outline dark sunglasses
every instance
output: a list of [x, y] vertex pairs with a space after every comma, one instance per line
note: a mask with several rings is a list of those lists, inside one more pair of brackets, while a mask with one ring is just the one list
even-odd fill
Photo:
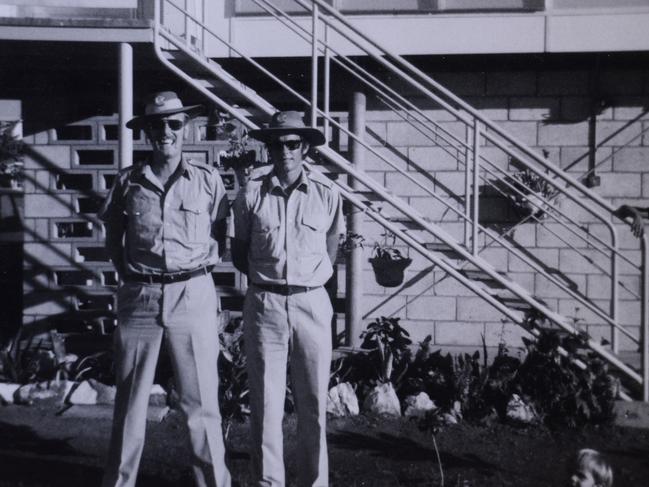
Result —
[[173, 131], [179, 130], [184, 126], [185, 122], [181, 120], [173, 119], [155, 119], [148, 122], [148, 126], [150, 130], [160, 131], [165, 129], [166, 124]]
[[282, 141], [276, 140], [269, 143], [270, 149], [279, 151], [286, 147], [290, 151], [294, 151], [302, 147], [302, 140], [294, 140]]

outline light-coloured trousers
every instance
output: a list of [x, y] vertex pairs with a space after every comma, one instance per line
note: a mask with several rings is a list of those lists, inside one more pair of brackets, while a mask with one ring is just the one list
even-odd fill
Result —
[[124, 283], [118, 290], [118, 326], [115, 331], [115, 358], [117, 390], [109, 455], [102, 486], [107, 487], [130, 487], [135, 485], [139, 465], [144, 443], [147, 409], [156, 366], [163, 337], [170, 353], [182, 410], [185, 414], [190, 436], [193, 472], [197, 486], [230, 487], [230, 474], [225, 464], [225, 452], [218, 401], [218, 384], [217, 360], [219, 351], [216, 292], [210, 275], [204, 275], [186, 281], [168, 284]]
[[262, 290], [252, 285], [248, 289], [244, 305], [244, 341], [247, 359], [251, 407], [251, 453], [255, 485], [279, 487], [285, 485], [285, 470], [283, 458], [283, 440], [282, 423], [285, 401], [287, 360], [290, 365], [290, 374], [297, 416], [297, 480], [300, 487], [312, 486], [323, 487], [328, 485], [328, 462], [326, 438], [326, 405], [332, 349], [331, 344], [331, 321], [333, 314], [330, 298], [323, 287], [287, 296]]

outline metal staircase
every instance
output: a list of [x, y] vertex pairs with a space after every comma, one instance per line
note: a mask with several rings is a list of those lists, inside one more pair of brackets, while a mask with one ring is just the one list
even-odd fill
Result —
[[[588, 338], [589, 347], [618, 370], [632, 388], [641, 389], [644, 400], [649, 399], [646, 345], [639, 336], [618, 323], [620, 289], [637, 299], [646, 323], [647, 281], [644, 263], [646, 236], [642, 241], [642, 265], [618, 248], [616, 227], [610, 220], [615, 209], [609, 203], [512, 136], [414, 66], [361, 33], [337, 11], [321, 0], [294, 0], [312, 17], [311, 32], [267, 0], [254, 0], [280, 23], [311, 45], [313, 54], [311, 99], [306, 98], [266, 68], [228, 42], [193, 15], [169, 0], [156, 1], [155, 50], [161, 62], [216, 105], [251, 129], [269, 118], [276, 110], [263, 96], [243, 84], [191, 42], [190, 27], [200, 33], [198, 44], [205, 45], [207, 39], [222, 43], [278, 86], [299, 106], [309, 107], [313, 126], [320, 121], [325, 132], [338, 131], [359, 144], [424, 193], [456, 218], [452, 233], [434, 222], [426, 215], [351, 164], [344, 154], [326, 145], [318, 149], [317, 160], [309, 164], [309, 170], [333, 169], [354, 178], [354, 187], [337, 178], [333, 179], [344, 197], [369, 218], [391, 232], [406, 245], [497, 309], [511, 321], [524, 326], [531, 335], [538, 335], [539, 330], [529, 327], [528, 313], [533, 310], [545, 317], [550, 325], [571, 334], [578, 333], [575, 321], [531, 293], [519, 282], [490, 262], [489, 255], [495, 249], [521, 261], [567, 297], [574, 300], [611, 328], [611, 347]], [[400, 161], [389, 157], [338, 121], [329, 111], [327, 76], [330, 62], [334, 62], [364, 84], [419, 136], [425, 137], [455, 159], [464, 172], [464, 194], [451, 199], [425, 170], [408, 171]], [[516, 229], [530, 222], [542, 223], [577, 256], [593, 264], [610, 281], [610, 295], [604, 306], [590, 298], [552, 271], [552, 266], [529, 254], [514, 238]], [[459, 133], [438, 122], [423, 108], [371, 71], [331, 47], [325, 40], [330, 31], [344, 38], [362, 51], [380, 67], [445, 114], [463, 127]], [[524, 218], [502, 232], [481, 223], [481, 198], [490, 193], [528, 202], [532, 209]], [[617, 354], [620, 333], [644, 349], [642, 372], [626, 364]], [[513, 179], [508, 169], [512, 162], [552, 191], [537, 195], [524, 181]], [[643, 278], [640, 295], [618, 276], [621, 264]], [[171, 31], [160, 18], [163, 11], [174, 12], [184, 20], [184, 32]], [[325, 73], [324, 99], [318, 108], [318, 58], [324, 59]], [[585, 213], [598, 231], [594, 232], [572, 215], [571, 209]], [[557, 194], [568, 204], [557, 205]], [[495, 161], [492, 152], [500, 151], [499, 161]], [[326, 29], [324, 35], [318, 34], [320, 24]]]

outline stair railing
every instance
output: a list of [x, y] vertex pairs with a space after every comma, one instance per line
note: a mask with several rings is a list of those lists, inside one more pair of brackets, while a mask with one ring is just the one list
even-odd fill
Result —
[[[330, 161], [351, 175], [357, 178], [398, 209], [411, 216], [413, 220], [418, 223], [447, 244], [469, 261], [481, 267], [496, 280], [503, 281], [494, 269], [485, 262], [463, 249], [446, 233], [394, 199], [389, 193], [361, 173], [356, 173], [343, 158], [334, 151], [325, 147], [319, 151]], [[462, 275], [452, 271], [453, 267], [446, 263], [442, 259], [432, 258], [430, 254], [420, 243], [401, 231], [395, 233], [403, 240], [453, 276], [489, 302], [514, 321], [520, 323], [520, 316], [517, 320], [510, 310], [471, 282], [464, 279]], [[161, 60], [189, 83], [193, 85], [216, 103], [223, 109], [243, 121], [249, 128], [254, 126], [240, 111], [234, 108], [208, 90], [194, 83], [192, 79], [181, 70], [165, 59], [158, 42], [155, 50], [159, 55]], [[502, 284], [531, 305], [545, 314], [553, 321], [563, 328], [567, 327], [563, 317], [558, 315], [505, 280]], [[165, 31], [156, 21], [156, 41], [162, 37], [205, 66], [209, 66], [209, 62], [189, 49], [177, 40], [175, 36]], [[268, 114], [275, 110], [266, 103], [260, 102], [255, 93], [246, 90], [233, 78], [229, 79], [220, 72], [218, 76]], [[627, 373], [632, 378], [636, 381], [643, 381], [640, 377], [604, 349], [599, 344], [592, 342], [591, 347]], [[233, 49], [232, 45], [223, 40], [216, 34], [185, 12], [186, 16], [201, 26], [204, 41], [206, 31]], [[317, 110], [317, 114], [323, 116], [329, 123], [337, 125], [339, 129], [345, 131], [349, 137], [356, 137], [321, 110]], [[397, 230], [391, 222], [381, 220], [382, 216], [367, 212], [371, 217], [391, 230]], [[270, 73], [266, 74], [293, 93], [301, 101], [308, 103], [304, 98]], [[363, 203], [347, 190], [342, 192], [356, 205], [363, 208]], [[260, 69], [265, 70], [261, 65], [248, 58], [246, 58]], [[478, 156], [473, 159], [479, 161]]]
[[[547, 181], [552, 183], [558, 192], [566, 194], [576, 203], [593, 214], [609, 229], [612, 243], [605, 242], [599, 236], [586, 233], [586, 235], [580, 234], [574, 229], [583, 230], [580, 224], [556, 207], [552, 202], [544, 201], [543, 206], [551, 211], [550, 216], [573, 235], [592, 246], [593, 239], [606, 248], [595, 246], [595, 250], [604, 254], [608, 251], [611, 255], [610, 272], [600, 266], [599, 270], [610, 277], [611, 283], [610, 316], [589, 301], [576, 296], [572, 291], [561, 285], [554, 278], [549, 279], [555, 284], [606, 321], [612, 328], [612, 345], [616, 352], [618, 348], [618, 330], [636, 342], [637, 338], [617, 323], [619, 287], [624, 284], [618, 279], [618, 259], [624, 260], [638, 272], [640, 268], [617, 249], [617, 237], [615, 228], [609, 219], [598, 212], [590, 205], [586, 205], [571, 193], [563, 190], [557, 183], [557, 176], [546, 177], [544, 173], [526, 163], [526, 159], [520, 157], [519, 153], [506, 146], [500, 141], [486, 134], [485, 137], [512, 157], [516, 157], [530, 170]], [[334, 61], [365, 82], [367, 86], [383, 96], [392, 97], [387, 105], [394, 109], [409, 110], [408, 117], [414, 112], [435, 128], [431, 131], [436, 138], [440, 137], [438, 132], [442, 127], [415, 106], [361, 67], [348, 57], [341, 54], [311, 33], [267, 0], [253, 0], [268, 13], [302, 37], [305, 41], [312, 41], [312, 53], [316, 43], [320, 45], [326, 61], [329, 50], [335, 53]], [[470, 171], [477, 175], [476, 161], [484, 160], [498, 172], [498, 167], [483, 156], [478, 157], [472, 156], [473, 168], [466, 164], [466, 186], [465, 213], [461, 216], [465, 221], [465, 246], [471, 239], [473, 252], [477, 253], [478, 232], [485, 230], [477, 222], [479, 200], [477, 191], [470, 192], [472, 188], [477, 188], [477, 182], [474, 175], [472, 185], [469, 175]], [[466, 143], [448, 132], [440, 138], [460, 153], [464, 149], [465, 153], [474, 152], [479, 148], [478, 142], [480, 134], [475, 129], [480, 127], [480, 122], [488, 122], [486, 118], [429, 78], [407, 62], [384, 50], [380, 53], [389, 58], [395, 58], [409, 69], [416, 71], [420, 78], [432, 84], [435, 89], [440, 89], [444, 95], [449, 95], [450, 101], [464, 108], [474, 116], [472, 129], [477, 136], [473, 137], [473, 145], [468, 136]], [[613, 209], [599, 196], [590, 192], [576, 181], [569, 180], [565, 187], [576, 187], [581, 191], [586, 190], [589, 197], [593, 196], [598, 203], [603, 204], [607, 212]], [[508, 183], [506, 172], [501, 176], [484, 168], [494, 179], [509, 187], [513, 192], [517, 192], [523, 200], [528, 197]], [[548, 230], [585, 259], [595, 265], [592, 260], [583, 251], [567, 242], [553, 231]], [[314, 1], [313, 4], [321, 6], [339, 20], [349, 25], [341, 15], [320, 1]], [[487, 123], [485, 128], [495, 128], [497, 133], [503, 134], [517, 145], [518, 150], [523, 146], [491, 123]], [[325, 29], [333, 25], [325, 16], [319, 15], [314, 8], [312, 26], [318, 16], [325, 24]], [[450, 111], [459, 119], [468, 124], [470, 120], [451, 108]], [[431, 93], [427, 93], [444, 108], [450, 107], [442, 100]], [[317, 76], [313, 76], [311, 93], [317, 93]], [[294, 0], [308, 11], [309, 5], [305, 0]], [[530, 151], [535, 159], [539, 161], [539, 156], [528, 148], [524, 147], [523, 154]], [[461, 147], [448, 142], [447, 134], [454, 139]], [[349, 36], [343, 33], [340, 27], [333, 26], [336, 31], [349, 39]], [[312, 111], [317, 103], [317, 98], [312, 97], [311, 104]], [[540, 208], [540, 204], [536, 199], [531, 201], [532, 206]], [[441, 199], [436, 198], [456, 213], [457, 211]], [[546, 163], [545, 170], [552, 169], [557, 175], [556, 169]], [[420, 133], [424, 133], [420, 126], [412, 124]], [[485, 176], [481, 174], [478, 179], [487, 183]], [[384, 156], [378, 156], [394, 167]], [[348, 67], [353, 65], [360, 75]], [[631, 294], [637, 296], [633, 290], [625, 288]], [[386, 68], [386, 63], [383, 58], [380, 63]], [[352, 26], [353, 31], [363, 38], [363, 33], [357, 33]], [[355, 42], [356, 46], [362, 48], [361, 43]], [[408, 118], [397, 112], [404, 120]], [[565, 221], [572, 223], [572, 227], [568, 226]], [[368, 41], [378, 48], [378, 44]], [[329, 85], [325, 77], [325, 87]], [[494, 242], [493, 235], [488, 235]], [[412, 180], [410, 176], [406, 175], [407, 179]], [[401, 74], [396, 69], [395, 74]], [[462, 159], [458, 158], [459, 162], [463, 163]], [[502, 194], [502, 189], [496, 190]], [[473, 211], [468, 210], [472, 205]], [[557, 215], [561, 216], [563, 220], [559, 219]], [[420, 118], [419, 123], [424, 123]], [[369, 56], [373, 53], [368, 51]]]

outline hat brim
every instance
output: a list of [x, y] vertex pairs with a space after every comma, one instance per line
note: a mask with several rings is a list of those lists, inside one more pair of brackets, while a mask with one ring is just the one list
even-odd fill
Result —
[[153, 119], [185, 112], [190, 118], [200, 115], [204, 110], [204, 105], [192, 105], [190, 106], [165, 110], [152, 114], [137, 116], [133, 118], [126, 123], [126, 127], [130, 129], [135, 129], [142, 128], [148, 121]]
[[311, 146], [316, 146], [323, 145], [326, 140], [322, 132], [317, 129], [309, 127], [302, 128], [267, 128], [251, 130], [247, 135], [265, 143], [268, 143], [283, 135], [292, 134], [300, 135], [303, 139], [307, 140]]

